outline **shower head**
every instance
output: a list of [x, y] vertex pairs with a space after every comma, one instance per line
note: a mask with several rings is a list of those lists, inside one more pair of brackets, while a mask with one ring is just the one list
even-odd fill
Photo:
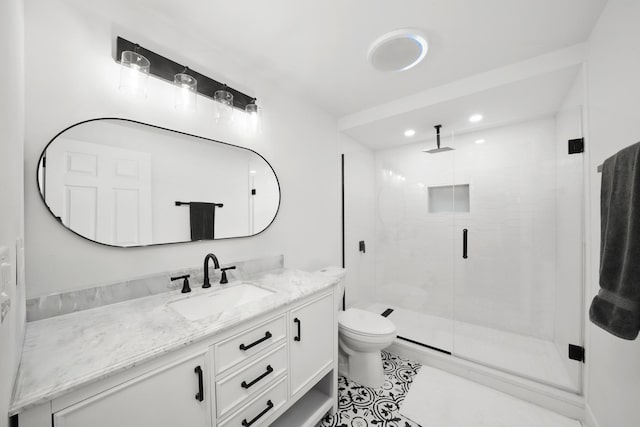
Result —
[[428, 150], [423, 150], [423, 152], [431, 154], [435, 154], [450, 151], [454, 151], [455, 149], [448, 147], [441, 147], [443, 148], [439, 148]]
[[448, 147], [440, 147], [440, 129], [443, 125], [435, 125], [437, 141], [437, 148], [429, 150], [424, 150], [423, 152], [431, 154], [435, 154], [455, 150], [454, 148]]

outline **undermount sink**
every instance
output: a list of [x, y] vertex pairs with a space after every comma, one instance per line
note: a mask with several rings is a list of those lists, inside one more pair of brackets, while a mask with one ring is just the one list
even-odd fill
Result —
[[257, 300], [273, 294], [270, 290], [264, 289], [248, 283], [240, 284], [209, 293], [204, 294], [176, 301], [168, 304], [169, 307], [189, 320], [197, 320], [239, 307], [243, 305]]

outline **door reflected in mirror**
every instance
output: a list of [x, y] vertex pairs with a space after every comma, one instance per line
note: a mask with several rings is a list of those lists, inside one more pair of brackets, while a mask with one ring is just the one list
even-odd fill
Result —
[[280, 205], [280, 187], [273, 168], [261, 155], [249, 149], [129, 120], [108, 118], [90, 120], [70, 127], [58, 134], [47, 146], [41, 156], [38, 169], [38, 183], [41, 197], [54, 217], [69, 230], [87, 239], [106, 245], [128, 247], [252, 236], [265, 230], [274, 220]]

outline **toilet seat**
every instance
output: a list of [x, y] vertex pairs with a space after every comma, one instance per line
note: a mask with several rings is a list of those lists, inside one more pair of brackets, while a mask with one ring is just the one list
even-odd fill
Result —
[[345, 311], [339, 313], [338, 316], [339, 329], [355, 335], [375, 337], [377, 336], [395, 334], [396, 330], [395, 325], [388, 319], [380, 315], [367, 311], [355, 308], [350, 308]]

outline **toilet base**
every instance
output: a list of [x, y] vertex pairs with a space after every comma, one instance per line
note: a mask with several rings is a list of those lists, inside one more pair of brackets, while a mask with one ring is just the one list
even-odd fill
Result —
[[339, 365], [341, 369], [339, 369], [340, 374], [361, 385], [372, 388], [380, 388], [384, 383], [384, 372], [382, 362], [381, 351], [369, 352], [362, 352], [352, 351], [348, 354], [341, 351], [340, 358], [342, 359]]

